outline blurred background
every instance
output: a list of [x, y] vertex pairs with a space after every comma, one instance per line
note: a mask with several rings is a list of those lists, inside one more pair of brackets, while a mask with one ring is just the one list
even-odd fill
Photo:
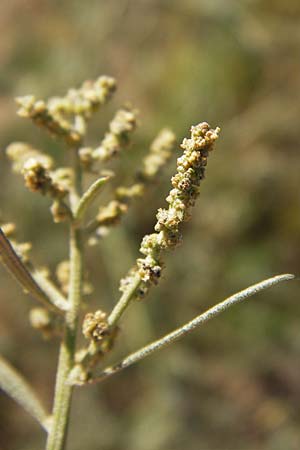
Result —
[[[19, 240], [33, 242], [32, 259], [36, 265], [48, 265], [54, 273], [57, 264], [67, 256], [66, 226], [52, 224], [48, 200], [26, 191], [20, 177], [11, 174], [4, 150], [11, 141], [21, 140], [48, 151], [61, 161], [65, 158], [62, 147], [29, 122], [16, 116], [15, 96], [33, 93], [39, 98], [63, 94], [69, 87], [78, 86], [86, 79], [105, 74], [118, 78], [118, 91], [113, 100], [91, 123], [90, 144], [98, 144], [116, 108], [129, 100], [140, 112], [140, 126], [135, 135], [135, 144], [114, 164], [123, 183], [130, 179], [155, 134], [164, 126], [171, 127], [181, 142], [191, 125], [206, 120], [213, 126], [221, 126], [222, 134], [209, 161], [206, 180], [191, 222], [185, 227], [183, 245], [167, 257], [164, 278], [145, 301], [131, 306], [122, 323], [122, 338], [111, 357], [112, 361], [171, 330], [232, 293], [272, 275], [289, 272], [299, 274], [300, 244], [299, 178], [300, 64], [300, 4], [298, 0], [146, 0], [92, 1], [66, 0], [2, 0], [0, 7], [1, 40], [0, 45], [0, 82], [1, 214], [4, 221], [17, 221]], [[245, 304], [237, 306], [207, 324], [184, 340], [100, 385], [76, 390], [74, 398], [68, 450], [106, 450], [204, 450], [298, 450], [300, 446], [300, 283], [292, 282], [261, 294]], [[115, 228], [106, 240], [87, 252], [86, 259], [94, 291], [89, 309], [110, 309], [118, 297], [118, 282], [136, 258], [141, 237], [152, 230], [156, 209], [164, 204], [177, 160], [175, 156], [157, 184], [148, 192], [145, 200], [135, 203], [121, 227]], [[55, 376], [58, 341], [44, 341], [29, 325], [28, 313], [33, 303], [0, 266], [0, 351], [31, 380], [46, 405], [50, 408]], [[0, 450], [32, 450], [44, 448], [44, 434], [17, 404], [0, 393]]]

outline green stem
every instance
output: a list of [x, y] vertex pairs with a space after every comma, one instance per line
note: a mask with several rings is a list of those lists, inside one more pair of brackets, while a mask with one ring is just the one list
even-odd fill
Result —
[[137, 275], [130, 286], [123, 294], [113, 309], [111, 313], [108, 318], [108, 324], [112, 327], [116, 325], [119, 320], [133, 298], [141, 282], [141, 278]]
[[[70, 277], [69, 300], [69, 309], [66, 313], [65, 320], [65, 329], [60, 351], [56, 382], [53, 412], [53, 424], [49, 434], [47, 443], [46, 450], [63, 450], [65, 446], [68, 424], [72, 395], [72, 387], [66, 383], [71, 370], [74, 365], [74, 359], [78, 318], [82, 293], [82, 231], [71, 223], [70, 236]], [[76, 157], [74, 165], [75, 179], [75, 185], [72, 198], [72, 209], [75, 210], [81, 193], [81, 170]]]

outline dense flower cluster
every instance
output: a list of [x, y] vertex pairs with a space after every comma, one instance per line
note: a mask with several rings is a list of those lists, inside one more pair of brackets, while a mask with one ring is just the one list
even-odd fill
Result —
[[110, 334], [110, 329], [107, 320], [107, 316], [105, 312], [99, 310], [94, 313], [87, 313], [84, 319], [82, 327], [82, 331], [85, 338], [98, 342], [102, 341], [106, 337]]
[[147, 154], [142, 162], [141, 168], [136, 175], [136, 182], [129, 187], [121, 186], [116, 189], [114, 194], [115, 198], [106, 205], [100, 207], [96, 219], [94, 226], [101, 232], [103, 228], [118, 224], [123, 216], [127, 213], [130, 204], [135, 198], [139, 198], [143, 196], [147, 184], [153, 182], [162, 169], [170, 159], [174, 149], [176, 140], [173, 132], [168, 129], [162, 129], [153, 141]]
[[51, 209], [55, 222], [61, 222], [70, 216], [70, 211], [66, 204], [63, 202], [63, 198], [67, 195], [72, 185], [72, 171], [68, 168], [60, 168], [53, 170], [54, 163], [51, 157], [25, 143], [17, 142], [8, 146], [6, 152], [8, 157], [12, 162], [14, 171], [23, 175], [26, 187], [33, 192], [38, 192], [43, 195], [47, 195], [54, 200]]
[[120, 153], [122, 149], [128, 145], [130, 141], [130, 134], [136, 129], [137, 123], [137, 111], [128, 106], [118, 110], [109, 125], [109, 130], [105, 135], [99, 146], [95, 148], [89, 147], [83, 147], [79, 149], [79, 154], [83, 169], [92, 171], [95, 170], [95, 165], [99, 162], [107, 161]]
[[142, 164], [142, 168], [137, 176], [140, 181], [147, 182], [151, 181], [158, 175], [160, 171], [165, 165], [169, 160], [173, 152], [176, 141], [175, 135], [169, 128], [163, 128], [158, 134], [151, 144], [149, 153], [145, 157]]
[[157, 215], [157, 222], [155, 226], [155, 232], [144, 237], [141, 244], [140, 251], [145, 257], [137, 259], [137, 264], [121, 282], [120, 290], [124, 292], [131, 288], [137, 279], [141, 281], [137, 285], [135, 293], [136, 298], [142, 298], [146, 293], [151, 285], [157, 283], [161, 275], [162, 267], [161, 254], [164, 250], [173, 248], [179, 244], [181, 240], [180, 225], [190, 218], [190, 210], [199, 194], [199, 190], [201, 182], [204, 177], [208, 154], [213, 149], [213, 145], [219, 134], [219, 128], [211, 129], [209, 125], [205, 122], [191, 128], [191, 138], [183, 140], [181, 146], [184, 150], [183, 154], [177, 161], [177, 173], [171, 178], [173, 188], [166, 199], [169, 205], [168, 209], [159, 209]]
[[61, 336], [63, 328], [63, 322], [61, 317], [54, 314], [49, 311], [45, 308], [40, 307], [36, 307], [31, 309], [29, 315], [29, 321], [31, 326], [42, 333], [42, 335], [45, 339], [49, 339], [56, 336]]
[[36, 100], [34, 96], [27, 96], [18, 98], [17, 101], [20, 107], [18, 114], [23, 117], [30, 118], [35, 124], [48, 130], [53, 136], [62, 138], [70, 145], [79, 144], [86, 131], [86, 122], [97, 109], [108, 101], [116, 88], [116, 82], [112, 77], [102, 76], [95, 81], [87, 81], [78, 89], [70, 89], [64, 97], [55, 97], [51, 98], [46, 102], [42, 100]]

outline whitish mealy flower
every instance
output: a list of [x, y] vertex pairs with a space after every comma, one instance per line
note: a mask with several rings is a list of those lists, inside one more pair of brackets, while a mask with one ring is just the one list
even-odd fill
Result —
[[93, 313], [87, 313], [84, 319], [82, 327], [82, 331], [85, 338], [93, 341], [100, 342], [105, 338], [110, 335], [110, 328], [107, 321], [107, 314], [100, 310]]
[[34, 158], [29, 158], [25, 163], [23, 167], [22, 172], [25, 181], [25, 185], [33, 192], [39, 192], [44, 195], [46, 194], [55, 199], [62, 199], [68, 192], [64, 185], [60, 183], [54, 181], [51, 174], [40, 161]]
[[[91, 230], [95, 229], [99, 230], [99, 228], [104, 226], [107, 227], [118, 224], [123, 216], [127, 213], [129, 206], [134, 199], [142, 197], [145, 191], [146, 185], [155, 179], [163, 167], [169, 160], [173, 152], [176, 140], [173, 132], [168, 129], [162, 129], [152, 143], [149, 151], [143, 160], [142, 165], [142, 169], [137, 173], [136, 178], [137, 182], [128, 187], [124, 186], [119, 186], [115, 191], [115, 199], [111, 201], [106, 205], [101, 207]], [[85, 157], [88, 164], [90, 160], [88, 147], [83, 152], [83, 161]]]
[[161, 130], [150, 146], [150, 150], [143, 160], [142, 168], [138, 174], [138, 179], [144, 182], [148, 182], [153, 180], [157, 176], [161, 169], [168, 161], [171, 158], [176, 141], [175, 134], [169, 129], [166, 128]]
[[26, 242], [20, 243], [14, 240], [10, 240], [10, 242], [13, 247], [13, 248], [24, 264], [26, 264], [30, 262], [29, 254], [32, 248], [32, 244], [30, 242]]
[[22, 142], [14, 142], [7, 147], [6, 152], [7, 157], [12, 161], [12, 165], [13, 171], [17, 173], [21, 173], [26, 162], [28, 159], [33, 158], [40, 163], [41, 163], [46, 170], [51, 170], [54, 165], [53, 159], [48, 155], [34, 148], [30, 145]]
[[81, 372], [87, 377], [89, 373], [89, 369], [96, 365], [103, 356], [106, 353], [111, 349], [118, 333], [118, 327], [111, 327], [108, 322], [106, 313], [100, 310], [86, 314], [83, 321], [82, 330], [84, 337], [90, 341], [88, 346], [78, 351], [75, 356], [76, 364], [81, 367]]
[[101, 76], [94, 81], [89, 80], [85, 81], [79, 89], [70, 89], [65, 97], [50, 99], [48, 103], [50, 111], [55, 113], [60, 112], [68, 115], [72, 114], [76, 116], [81, 116], [88, 120], [94, 112], [101, 106], [105, 104], [109, 100], [116, 89], [116, 82], [114, 78], [107, 76]]
[[71, 182], [67, 183], [66, 170], [69, 174], [70, 170], [64, 168], [53, 171], [52, 170], [54, 163], [51, 157], [25, 143], [18, 142], [8, 145], [6, 150], [7, 156], [12, 162], [14, 171], [23, 175], [25, 183], [29, 190], [42, 193], [44, 195], [46, 194], [55, 199], [62, 198], [66, 195], [71, 184]]
[[56, 270], [56, 276], [63, 293], [68, 294], [69, 283], [70, 279], [70, 264], [69, 260], [63, 260], [57, 265]]
[[[69, 294], [70, 272], [70, 261], [68, 260], [63, 260], [57, 265], [56, 270], [56, 277], [62, 291], [65, 295]], [[93, 291], [93, 287], [89, 281], [88, 280], [88, 273], [86, 270], [84, 274], [83, 286], [82, 291], [83, 289], [83, 295], [90, 295]]]
[[124, 213], [126, 213], [128, 206], [124, 203], [120, 202], [116, 200], [112, 200], [106, 205], [102, 207], [100, 207], [97, 215], [96, 218], [97, 227], [100, 226], [109, 226], [114, 225], [119, 222]]
[[3, 232], [7, 237], [13, 237], [16, 231], [16, 227], [15, 223], [11, 222], [9, 222], [1, 224], [1, 228]]
[[53, 219], [55, 223], [59, 223], [63, 222], [72, 218], [72, 214], [69, 207], [60, 199], [54, 199], [54, 200], [50, 208], [51, 214], [52, 212]]
[[49, 339], [53, 337], [58, 336], [62, 334], [63, 326], [62, 322], [61, 317], [56, 316], [46, 309], [41, 307], [37, 307], [30, 310], [29, 316], [29, 320], [32, 327], [40, 331], [45, 339]]
[[[136, 129], [137, 123], [137, 111], [129, 107], [124, 107], [118, 111], [112, 120], [109, 125], [109, 131], [105, 135], [99, 147], [96, 148], [92, 153], [92, 157], [94, 161], [106, 161], [119, 154], [121, 150], [129, 144], [130, 140], [130, 136], [132, 132]], [[86, 157], [86, 153], [84, 156]]]
[[157, 222], [155, 226], [155, 232], [144, 237], [141, 244], [140, 251], [145, 257], [137, 259], [137, 264], [121, 282], [120, 290], [124, 292], [130, 290], [137, 277], [141, 280], [137, 287], [135, 293], [135, 298], [139, 299], [144, 297], [151, 285], [157, 283], [161, 275], [163, 265], [161, 259], [161, 255], [163, 251], [177, 246], [181, 241], [181, 235], [180, 228], [181, 224], [189, 219], [191, 208], [199, 194], [200, 186], [201, 182], [204, 177], [207, 163], [207, 158], [219, 134], [220, 128], [213, 129], [205, 122], [191, 128], [191, 138], [183, 140], [181, 146], [184, 150], [183, 154], [177, 161], [177, 173], [171, 178], [173, 188], [166, 199], [169, 204], [168, 208], [158, 210], [157, 217]]
[[20, 107], [17, 114], [21, 117], [29, 118], [38, 126], [46, 129], [53, 136], [63, 138], [68, 144], [73, 145], [81, 141], [81, 136], [79, 132], [73, 128], [72, 123], [59, 114], [51, 114], [45, 101], [40, 100], [36, 100], [34, 96], [17, 97], [17, 102]]
[[56, 97], [50, 98], [46, 103], [42, 100], [36, 100], [34, 96], [27, 96], [18, 98], [17, 101], [20, 107], [18, 113], [22, 117], [30, 118], [35, 124], [46, 129], [55, 137], [59, 137], [63, 139], [70, 145], [76, 145], [80, 142], [86, 131], [86, 121], [99, 107], [107, 102], [116, 88], [116, 83], [114, 79], [106, 76], [102, 76], [95, 81], [87, 81], [78, 89], [72, 89], [63, 97]]

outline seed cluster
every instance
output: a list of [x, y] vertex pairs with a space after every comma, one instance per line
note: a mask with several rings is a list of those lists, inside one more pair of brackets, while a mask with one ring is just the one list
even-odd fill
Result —
[[162, 272], [163, 264], [161, 260], [161, 253], [165, 250], [176, 247], [181, 241], [180, 225], [185, 221], [189, 220], [191, 207], [193, 207], [198, 196], [201, 182], [204, 178], [208, 155], [213, 148], [214, 143], [218, 137], [219, 132], [219, 128], [213, 129], [205, 122], [192, 127], [190, 139], [185, 138], [180, 146], [184, 149], [183, 155], [177, 159], [177, 173], [171, 178], [173, 188], [170, 192], [166, 200], [169, 205], [167, 209], [159, 209], [157, 215], [157, 222], [155, 226], [155, 232], [144, 237], [141, 244], [140, 251], [145, 257], [137, 259], [137, 264], [121, 282], [120, 290], [126, 292], [133, 284], [138, 276], [141, 281], [136, 290], [135, 297], [139, 299], [143, 298], [152, 284], [157, 284]]
[[108, 101], [116, 88], [116, 82], [112, 77], [102, 76], [94, 81], [87, 81], [78, 89], [70, 89], [64, 97], [55, 97], [51, 98], [46, 102], [42, 100], [36, 100], [34, 96], [27, 96], [18, 98], [17, 101], [20, 107], [18, 114], [22, 117], [30, 118], [35, 124], [48, 130], [52, 136], [63, 138], [69, 145], [74, 145], [80, 142], [86, 131], [86, 122], [97, 109]]
[[98, 310], [94, 313], [87, 313], [84, 319], [82, 327], [82, 331], [85, 338], [97, 342], [101, 341], [110, 334], [110, 329], [107, 320], [107, 314], [100, 310]]
[[158, 175], [163, 167], [164, 167], [171, 157], [175, 146], [176, 140], [175, 134], [168, 128], [163, 128], [158, 134], [151, 144], [149, 153], [145, 157], [142, 164], [142, 169], [138, 172], [137, 177], [139, 180], [145, 183], [150, 182]]
[[105, 135], [99, 146], [95, 148], [89, 147], [83, 147], [79, 149], [79, 155], [81, 163], [84, 169], [88, 171], [95, 171], [96, 164], [100, 162], [105, 162], [118, 155], [124, 147], [128, 146], [130, 142], [130, 136], [136, 128], [137, 124], [137, 111], [128, 106], [118, 110], [109, 125], [109, 130]]
[[41, 307], [37, 307], [30, 310], [29, 316], [29, 320], [31, 327], [41, 332], [45, 339], [49, 339], [62, 334], [63, 324], [61, 318], [56, 316], [46, 309]]
[[130, 204], [135, 198], [139, 198], [143, 196], [145, 191], [146, 185], [154, 181], [162, 169], [170, 159], [174, 149], [176, 140], [173, 132], [168, 129], [162, 129], [152, 143], [149, 151], [143, 160], [141, 169], [136, 175], [136, 182], [129, 187], [121, 186], [116, 189], [114, 194], [115, 198], [106, 205], [100, 207], [96, 218], [97, 224], [96, 223], [97, 228], [102, 227], [107, 227], [118, 224], [123, 216], [127, 213]]
[[70, 209], [62, 202], [63, 198], [67, 195], [72, 185], [72, 170], [68, 168], [60, 168], [53, 170], [54, 163], [51, 157], [25, 143], [18, 142], [12, 144], [7, 147], [6, 152], [8, 157], [12, 162], [14, 171], [23, 175], [26, 187], [31, 191], [40, 193], [48, 196], [53, 199], [53, 203], [51, 207], [52, 214], [55, 222], [60, 222], [70, 217]]

